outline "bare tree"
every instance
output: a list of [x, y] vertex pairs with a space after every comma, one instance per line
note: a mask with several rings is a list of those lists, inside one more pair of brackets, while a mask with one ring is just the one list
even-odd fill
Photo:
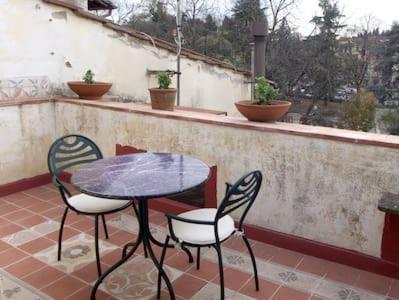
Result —
[[295, 4], [296, 4], [296, 0], [265, 0], [265, 4], [268, 9], [269, 13], [268, 15], [269, 19], [269, 26], [270, 32], [272, 35], [279, 26], [280, 26], [283, 21], [283, 20], [287, 21], [292, 13], [292, 9]]
[[109, 17], [113, 22], [122, 25], [126, 24], [135, 16], [140, 12], [141, 12], [145, 5], [146, 0], [113, 0], [114, 4], [118, 7], [112, 13]]
[[372, 15], [367, 15], [362, 17], [360, 26], [355, 26], [349, 30], [350, 36], [346, 40], [343, 56], [345, 65], [344, 68], [347, 72], [348, 79], [356, 88], [358, 94], [364, 85], [366, 80], [372, 58], [375, 54], [375, 45], [377, 42], [378, 36], [372, 35], [379, 28], [379, 21]]

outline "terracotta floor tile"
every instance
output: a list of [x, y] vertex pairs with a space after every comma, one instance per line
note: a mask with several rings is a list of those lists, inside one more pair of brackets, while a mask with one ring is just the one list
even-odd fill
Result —
[[20, 210], [15, 211], [8, 214], [3, 215], [3, 218], [13, 222], [17, 222], [19, 220], [34, 216], [35, 214], [29, 211], [24, 209], [20, 209]]
[[21, 208], [12, 204], [7, 203], [1, 206], [0, 207], [0, 215], [2, 216], [8, 214], [17, 210], [21, 209]]
[[26, 209], [35, 205], [40, 202], [42, 201], [38, 199], [31, 196], [30, 196], [23, 194], [17, 199], [16, 199], [13, 201], [11, 203], [16, 205], [22, 208], [24, 208]]
[[277, 293], [273, 295], [272, 300], [294, 300], [292, 299], [299, 300], [305, 300], [309, 299], [310, 295], [306, 293], [293, 289], [291, 289], [287, 287], [282, 286], [280, 289], [278, 289]]
[[165, 260], [165, 264], [166, 264], [171, 267], [175, 268], [182, 271], [186, 271], [194, 265], [195, 265], [195, 262], [189, 264], [188, 257], [185, 252], [180, 252]]
[[[91, 286], [89, 286], [87, 285], [73, 294], [69, 296], [66, 298], [64, 299], [73, 300], [79, 300], [90, 299], [91, 292], [92, 290]], [[100, 290], [97, 290], [96, 295], [96, 300], [108, 300], [112, 298], [111, 296]]]
[[149, 218], [150, 219], [150, 223], [158, 225], [162, 225], [168, 222], [167, 221], [167, 220], [164, 213], [157, 212], [152, 214], [151, 214]]
[[388, 295], [389, 296], [396, 299], [399, 299], [399, 280], [397, 279], [393, 279], [391, 283], [391, 287], [389, 292]]
[[45, 192], [40, 194], [40, 199], [44, 201], [49, 202], [51, 203], [53, 199], [54, 200], [60, 198], [61, 200], [61, 196], [59, 192], [55, 190], [54, 191], [48, 190]]
[[30, 199], [31, 197], [27, 195], [22, 192], [18, 192], [20, 193], [15, 193], [8, 195], [2, 197], [1, 199], [8, 202], [12, 203], [16, 203], [22, 199]]
[[27, 243], [23, 244], [17, 247], [31, 254], [33, 254], [50, 247], [55, 244], [55, 241], [45, 238], [41, 237], [39, 238], [34, 240]]
[[40, 186], [36, 187], [26, 190], [23, 191], [24, 194], [30, 195], [38, 197], [42, 194], [47, 192], [49, 190], [45, 187], [43, 186]]
[[256, 242], [252, 247], [253, 252], [256, 257], [264, 260], [268, 260], [272, 258], [272, 257], [281, 249], [275, 246], [260, 242]]
[[353, 285], [358, 278], [359, 276], [360, 271], [357, 269], [347, 266], [336, 263], [325, 261], [324, 262], [325, 266], [326, 264], [326, 278], [332, 280], [348, 284], [349, 285]]
[[301, 262], [300, 263], [297, 267], [298, 270], [309, 273], [317, 275], [321, 277], [325, 275], [327, 271], [327, 267], [324, 260], [314, 257], [305, 255]]
[[108, 242], [118, 246], [124, 246], [126, 243], [131, 242], [135, 242], [137, 238], [138, 237], [134, 234], [123, 230], [120, 230], [111, 235], [107, 241]]
[[36, 213], [40, 213], [51, 209], [55, 207], [55, 205], [42, 201], [40, 202], [42, 203], [35, 204], [35, 205], [28, 208], [30, 210]]
[[13, 247], [11, 247], [1, 253], [0, 258], [0, 267], [4, 267], [10, 265], [19, 261], [27, 257], [27, 254]]
[[10, 223], [10, 221], [4, 218], [0, 217], [0, 227], [1, 227]]
[[[237, 291], [243, 287], [248, 281], [252, 276], [251, 274], [239, 271], [239, 270], [227, 267], [224, 270], [224, 280], [225, 288], [231, 289], [232, 290]], [[219, 274], [211, 281], [214, 283], [219, 285], [220, 283], [220, 279]], [[255, 290], [255, 282], [253, 278], [252, 279], [251, 281], [252, 283]]]
[[244, 252], [244, 253], [248, 251], [246, 246], [242, 238], [240, 236], [240, 238], [233, 236], [226, 240], [228, 241], [223, 242], [223, 246], [240, 252]]
[[[93, 262], [86, 265], [84, 267], [77, 270], [70, 274], [88, 283], [91, 283], [95, 281], [98, 277], [97, 271], [97, 267], [96, 262]], [[101, 266], [103, 271], [106, 269], [103, 264]], [[102, 263], [102, 258], [101, 261]]]
[[205, 259], [201, 259], [200, 264], [200, 268], [198, 271], [196, 267], [196, 262], [194, 262], [188, 270], [187, 273], [199, 278], [209, 281], [210, 281], [215, 278], [217, 278], [217, 282], [219, 282], [219, 267], [217, 263], [211, 262]]
[[57, 299], [64, 299], [72, 295], [74, 292], [86, 287], [86, 284], [81, 281], [70, 276], [66, 276], [59, 279], [48, 286], [42, 289], [42, 291], [54, 298]]
[[61, 221], [61, 219], [65, 209], [65, 207], [55, 207], [41, 213], [41, 215], [57, 221]]
[[388, 294], [391, 285], [392, 279], [384, 276], [371, 273], [363, 271], [360, 271], [360, 275], [356, 283], [355, 282], [355, 286], [366, 290], [372, 291], [376, 293], [384, 295]]
[[40, 289], [46, 286], [62, 277], [63, 277], [67, 274], [55, 268], [49, 266], [45, 266], [45, 267], [31, 274], [24, 277], [23, 278], [24, 281], [36, 288]]
[[259, 286], [260, 290], [256, 291], [254, 284], [252, 281], [248, 281], [239, 291], [240, 293], [251, 297], [256, 299], [267, 300], [265, 299], [270, 299], [271, 297], [279, 287], [280, 286], [266, 280], [260, 279], [259, 282]]
[[14, 224], [10, 223], [6, 225], [5, 225], [0, 228], [0, 238], [4, 237], [22, 230], [24, 230], [25, 229], [21, 226]]
[[11, 246], [11, 245], [5, 242], [1, 241], [0, 242], [0, 253], [10, 248]]
[[272, 262], [278, 263], [292, 268], [296, 267], [303, 257], [303, 255], [299, 253], [292, 251], [280, 248], [280, 250], [276, 252], [275, 253], [271, 259]]
[[183, 274], [173, 282], [173, 288], [176, 295], [189, 299], [194, 295], [202, 288], [206, 285], [207, 282], [205, 281], [192, 276], [191, 275]]
[[30, 228], [34, 226], [44, 222], [48, 220], [40, 215], [32, 215], [32, 216], [16, 221], [16, 223], [26, 228]]
[[[65, 226], [63, 232], [63, 240], [69, 239], [70, 238], [80, 233], [80, 232], [75, 229]], [[45, 237], [55, 241], [58, 241], [58, 238], [59, 230], [57, 230], [53, 232], [46, 235]]]
[[21, 278], [30, 274], [37, 271], [45, 266], [46, 265], [42, 262], [36, 259], [31, 257], [28, 257], [24, 259], [7, 267], [6, 271], [12, 274], [18, 278]]
[[[83, 218], [80, 220], [70, 225], [69, 226], [83, 232], [87, 232], [94, 231], [94, 226], [95, 226], [94, 222], [95, 222], [94, 216], [93, 218], [87, 219], [88, 218]], [[102, 222], [98, 225], [102, 227]]]
[[115, 250], [114, 250], [101, 257], [101, 262], [109, 266], [113, 265], [114, 264], [119, 260], [121, 259], [122, 251], [122, 249], [117, 249]]

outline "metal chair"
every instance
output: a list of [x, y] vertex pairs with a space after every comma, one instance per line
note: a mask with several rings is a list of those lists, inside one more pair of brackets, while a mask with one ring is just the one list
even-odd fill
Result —
[[90, 139], [81, 135], [72, 134], [63, 136], [55, 141], [50, 148], [48, 154], [48, 167], [54, 184], [59, 190], [66, 207], [62, 217], [58, 239], [58, 260], [61, 259], [62, 238], [64, 225], [69, 209], [79, 214], [90, 215], [95, 217], [95, 250], [98, 275], [101, 276], [101, 268], [99, 250], [98, 229], [100, 216], [102, 219], [106, 239], [109, 239], [104, 215], [122, 210], [132, 205], [137, 216], [138, 216], [137, 209], [132, 200], [117, 200], [105, 199], [83, 194], [72, 195], [60, 177], [63, 172], [73, 167], [92, 162], [104, 158], [98, 146]]
[[[226, 183], [226, 191], [225, 196], [218, 209], [210, 208], [200, 209], [194, 210], [177, 215], [166, 214], [168, 221], [169, 233], [166, 237], [160, 260], [160, 269], [162, 269], [166, 252], [170, 239], [182, 247], [197, 247], [197, 269], [200, 269], [200, 247], [213, 247], [217, 251], [220, 276], [220, 285], [221, 289], [220, 293], [221, 299], [224, 299], [224, 281], [221, 243], [225, 241], [235, 233], [237, 233], [242, 237], [251, 257], [254, 273], [256, 291], [259, 291], [259, 283], [255, 258], [253, 252], [242, 228], [244, 220], [249, 210], [253, 204], [258, 194], [262, 180], [262, 175], [260, 171], [253, 171], [243, 176], [233, 185]], [[235, 227], [234, 220], [228, 214], [242, 207], [244, 208], [238, 224], [238, 228]], [[158, 279], [158, 284], [157, 297], [160, 298], [161, 278], [159, 272]]]

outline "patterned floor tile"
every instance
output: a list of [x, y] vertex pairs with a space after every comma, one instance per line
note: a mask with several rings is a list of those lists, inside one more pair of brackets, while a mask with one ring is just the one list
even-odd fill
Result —
[[[60, 261], [57, 261], [57, 253], [58, 245], [56, 244], [53, 246], [37, 253], [32, 256], [44, 262], [69, 274], [95, 260], [95, 255], [94, 240], [92, 236], [82, 233], [62, 242], [62, 256]], [[109, 243], [100, 240], [99, 247], [101, 256], [116, 249], [117, 247]]]
[[0, 299], [30, 300], [51, 299], [48, 296], [33, 288], [28, 285], [21, 280], [16, 278], [8, 273], [4, 271], [0, 270]]
[[[107, 293], [119, 299], [149, 299], [156, 295], [156, 285], [158, 273], [152, 261], [141, 256], [136, 256], [109, 275], [100, 288]], [[183, 273], [170, 267], [166, 267], [165, 270], [170, 280], [174, 281]]]
[[[190, 299], [194, 300], [219, 300], [220, 298], [220, 286], [213, 283], [209, 283], [206, 285]], [[249, 300], [254, 299], [250, 297], [233, 291], [228, 289], [225, 289], [225, 298], [228, 299], [232, 299]]]

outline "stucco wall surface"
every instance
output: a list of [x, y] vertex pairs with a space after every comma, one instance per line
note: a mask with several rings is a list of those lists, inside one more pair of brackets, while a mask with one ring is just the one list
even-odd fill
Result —
[[250, 130], [144, 115], [140, 114], [114, 111], [65, 103], [56, 103], [57, 136], [66, 133], [80, 132], [89, 136], [99, 143], [105, 155], [113, 155], [116, 142], [151, 151], [159, 151], [183, 153], [197, 157], [209, 164], [218, 166], [218, 199], [222, 199], [225, 181], [232, 182], [246, 172], [259, 168], [264, 174], [264, 182], [259, 196], [247, 219], [248, 223], [357, 251], [379, 257], [384, 219], [384, 214], [378, 211], [377, 203], [383, 192], [399, 193], [399, 151], [394, 149], [365, 145], [359, 145], [329, 140]]
[[47, 152], [55, 136], [54, 103], [44, 103], [42, 104], [13, 106], [5, 107], [0, 107], [0, 185], [22, 179], [44, 174], [48, 172], [47, 165]]
[[[157, 70], [176, 69], [176, 58], [174, 54], [163, 49], [157, 48], [150, 44], [104, 26], [100, 23], [77, 15], [65, 8], [45, 3], [39, 0], [0, 0], [0, 47], [1, 51], [0, 68], [0, 82], [8, 82], [6, 87], [0, 84], [0, 100], [14, 98], [33, 97], [43, 91], [41, 87], [36, 90], [26, 89], [21, 79], [32, 78], [48, 78], [44, 85], [49, 85], [48, 94], [72, 94], [66, 86], [67, 81], [81, 80], [85, 71], [90, 68], [96, 75], [95, 80], [113, 82], [110, 94], [133, 100], [149, 101], [148, 87], [156, 87], [156, 77], [147, 75], [147, 70]], [[182, 75], [181, 80], [181, 105], [227, 111], [230, 115], [238, 114], [234, 106], [234, 101], [249, 98], [250, 88], [244, 76], [233, 71], [183, 57], [181, 64]]]

